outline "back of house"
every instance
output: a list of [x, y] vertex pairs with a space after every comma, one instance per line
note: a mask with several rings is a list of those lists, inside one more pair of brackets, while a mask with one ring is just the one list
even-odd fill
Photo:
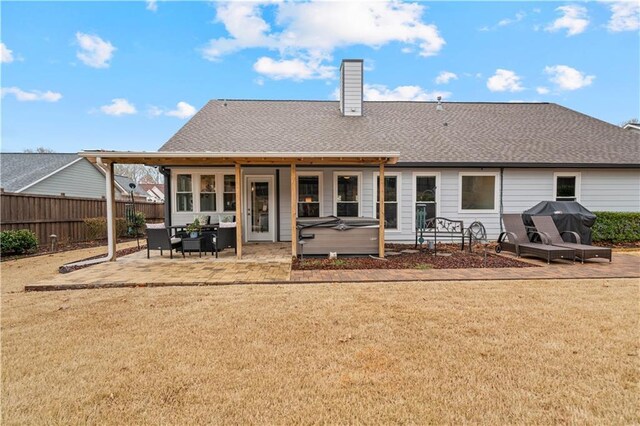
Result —
[[[490, 238], [495, 239], [501, 230], [501, 213], [520, 212], [544, 200], [576, 200], [592, 211], [640, 211], [640, 134], [551, 103], [425, 102], [375, 102], [363, 100], [363, 61], [346, 59], [341, 65], [339, 101], [243, 100], [211, 100], [155, 153], [139, 153], [139, 158], [163, 166], [167, 195], [166, 222], [175, 225], [191, 222], [196, 214], [205, 214], [214, 218], [239, 213], [247, 224], [242, 231], [242, 241], [291, 241], [294, 220], [305, 217], [378, 217], [380, 162], [386, 163], [384, 174], [385, 240], [390, 241], [414, 241], [417, 205], [430, 205], [439, 216], [468, 223], [482, 221]], [[87, 152], [85, 157], [112, 156], [112, 160], [136, 161], [125, 153]]]

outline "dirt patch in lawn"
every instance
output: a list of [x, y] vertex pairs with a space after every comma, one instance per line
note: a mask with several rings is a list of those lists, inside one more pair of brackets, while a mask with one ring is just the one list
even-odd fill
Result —
[[414, 250], [414, 245], [404, 244], [386, 244], [387, 257], [383, 259], [372, 257], [342, 257], [334, 259], [307, 257], [303, 260], [297, 259], [293, 261], [292, 268], [296, 270], [333, 270], [356, 269], [417, 269], [421, 270], [432, 269], [496, 268], [512, 268], [537, 267], [537, 265], [494, 254], [492, 248], [488, 246], [485, 253], [484, 249], [480, 246], [475, 247], [473, 252], [469, 253], [468, 248], [461, 252], [459, 244], [439, 244], [436, 255], [433, 251], [423, 250]]
[[[122, 249], [116, 251], [116, 258], [132, 254], [142, 250], [146, 249], [146, 244], [139, 247], [135, 246]], [[63, 274], [86, 268], [91, 266], [95, 264], [77, 265], [70, 265], [66, 264], [59, 267], [59, 272]], [[72, 262], [73, 263], [103, 258], [107, 258], [107, 255], [96, 255], [98, 256], [93, 256], [76, 261]]]

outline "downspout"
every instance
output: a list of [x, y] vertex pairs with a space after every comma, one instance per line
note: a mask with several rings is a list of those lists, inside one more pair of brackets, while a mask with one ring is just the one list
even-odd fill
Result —
[[503, 210], [503, 189], [504, 173], [504, 169], [502, 166], [500, 169], [500, 188], [499, 201], [499, 205], [500, 219], [499, 217], [500, 233], [504, 232], [503, 231], [503, 226], [502, 222]]
[[158, 168], [160, 172], [164, 177], [164, 186], [165, 190], [164, 207], [164, 223], [166, 227], [171, 226], [171, 204], [172, 200], [171, 183], [171, 170], [162, 166]]

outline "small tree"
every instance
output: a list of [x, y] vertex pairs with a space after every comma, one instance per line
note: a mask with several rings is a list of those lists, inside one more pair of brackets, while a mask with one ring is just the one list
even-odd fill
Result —
[[34, 149], [24, 149], [23, 153], [53, 153], [56, 152], [52, 149], [45, 147], [44, 147], [41, 146]]

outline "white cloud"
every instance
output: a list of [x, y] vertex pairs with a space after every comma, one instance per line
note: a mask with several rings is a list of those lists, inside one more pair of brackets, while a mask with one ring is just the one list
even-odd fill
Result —
[[640, 2], [636, 1], [615, 1], [610, 3], [610, 9], [612, 13], [610, 20], [608, 21], [607, 28], [613, 32], [632, 31], [636, 31], [640, 29]]
[[549, 80], [556, 85], [559, 90], [576, 90], [590, 85], [596, 77], [592, 75], [586, 75], [582, 72], [566, 65], [556, 65], [554, 66], [549, 66], [545, 67], [544, 72], [550, 76]]
[[172, 110], [166, 112], [165, 115], [170, 116], [176, 117], [181, 119], [185, 119], [191, 117], [197, 112], [195, 107], [183, 101], [179, 101], [176, 106], [176, 109]]
[[324, 65], [321, 65], [321, 59], [312, 59], [306, 62], [301, 59], [277, 60], [267, 57], [260, 57], [253, 66], [255, 71], [270, 78], [277, 80], [286, 79], [291, 79], [297, 81], [312, 79], [320, 79], [335, 78], [336, 67]]
[[526, 13], [522, 11], [518, 11], [513, 18], [506, 18], [499, 21], [497, 25], [502, 27], [506, 26], [522, 21], [526, 15]]
[[10, 94], [15, 96], [16, 100], [21, 101], [34, 101], [57, 102], [62, 98], [62, 94], [57, 92], [47, 91], [44, 92], [35, 90], [29, 91], [24, 91], [17, 87], [9, 87], [7, 88], [2, 88], [1, 93], [2, 97]]
[[112, 103], [107, 105], [101, 106], [100, 109], [104, 114], [116, 116], [137, 114], [137, 111], [134, 105], [130, 103], [127, 99], [121, 98], [112, 99]]
[[146, 0], [146, 9], [151, 11], [156, 12], [158, 8], [156, 0]]
[[114, 51], [117, 50], [111, 43], [102, 39], [96, 35], [91, 35], [78, 32], [76, 34], [76, 38], [81, 50], [77, 51], [77, 57], [85, 64], [91, 67], [98, 68], [106, 68], [110, 66], [109, 61], [112, 59]]
[[500, 27], [505, 27], [517, 23], [521, 21], [526, 17], [526, 13], [523, 11], [518, 11], [513, 18], [505, 18], [501, 20], [496, 24], [492, 26], [484, 26], [477, 29], [482, 32], [487, 32], [496, 30]]
[[8, 49], [6, 45], [4, 43], [0, 42], [0, 63], [10, 63], [14, 61], [13, 53], [12, 50]]
[[447, 84], [452, 80], [458, 79], [458, 77], [455, 73], [447, 71], [443, 71], [436, 77], [435, 82], [437, 84]]
[[364, 100], [369, 101], [435, 101], [438, 95], [445, 99], [451, 96], [451, 92], [439, 91], [430, 92], [418, 86], [401, 86], [391, 89], [388, 88], [384, 85], [371, 85], [365, 84], [363, 88]]
[[[389, 2], [301, 2], [263, 3], [240, 2], [220, 3], [216, 5], [216, 20], [225, 26], [228, 36], [210, 40], [202, 50], [203, 57], [211, 61], [219, 60], [225, 55], [239, 50], [253, 48], [264, 48], [278, 51], [281, 60], [270, 59], [258, 65], [271, 70], [282, 65], [284, 70], [277, 69], [274, 74], [282, 78], [331, 78], [334, 73], [322, 69], [323, 63], [331, 59], [333, 51], [337, 48], [360, 45], [376, 48], [395, 42], [403, 44], [400, 50], [415, 49], [421, 57], [436, 55], [446, 43], [435, 25], [422, 22], [425, 5], [393, 1]], [[265, 14], [274, 15], [273, 27], [264, 19]], [[309, 69], [311, 61], [316, 61], [314, 70], [309, 75]], [[292, 77], [287, 77], [290, 68], [294, 66], [301, 69], [290, 73]], [[306, 61], [307, 68], [294, 60]]]
[[148, 110], [148, 115], [152, 117], [157, 117], [162, 115], [176, 117], [181, 119], [185, 119], [191, 117], [197, 112], [196, 108], [184, 101], [181, 101], [177, 103], [175, 110], [166, 110], [162, 108], [155, 106], [151, 106]]
[[502, 92], [506, 91], [511, 92], [515, 92], [524, 90], [521, 84], [521, 77], [517, 75], [514, 71], [502, 69], [497, 69], [495, 74], [487, 80], [487, 86], [490, 91], [495, 92]]
[[542, 86], [538, 87], [537, 86], [536, 91], [537, 93], [543, 95], [550, 93], [550, 92], [549, 88]]
[[545, 28], [548, 31], [553, 32], [565, 29], [567, 30], [567, 36], [571, 36], [579, 34], [585, 31], [589, 23], [586, 7], [578, 5], [567, 5], [556, 8], [555, 10], [560, 12], [563, 15]]

